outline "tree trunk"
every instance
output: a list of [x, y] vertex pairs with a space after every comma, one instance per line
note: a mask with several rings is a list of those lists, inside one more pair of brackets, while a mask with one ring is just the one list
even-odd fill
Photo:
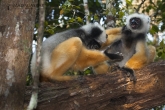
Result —
[[37, 5], [37, 0], [1, 0], [0, 3], [0, 73], [1, 77], [0, 78], [0, 110], [23, 110], [23, 104], [25, 91], [26, 77], [28, 71], [28, 67], [31, 53], [32, 38], [34, 30], [35, 18]]
[[[135, 71], [135, 73], [137, 80], [135, 83], [129, 80], [129, 77], [126, 76], [125, 71], [118, 69], [110, 73], [99, 75], [93, 75], [82, 77], [77, 80], [65, 82], [45, 83], [41, 83], [39, 93], [39, 100], [37, 110], [93, 110], [140, 110], [154, 107], [160, 105], [165, 104], [165, 80], [164, 82], [165, 76], [165, 61], [160, 61], [151, 64], [145, 67], [140, 70]], [[26, 107], [30, 99], [31, 91], [31, 87], [27, 87], [26, 95], [25, 100], [25, 105]]]
[[110, 11], [109, 12], [106, 16], [105, 25], [106, 23], [106, 29], [111, 28], [117, 27], [115, 26], [116, 24], [115, 18], [111, 11], [114, 7], [112, 4], [113, 1], [109, 0], [106, 0], [106, 10]]

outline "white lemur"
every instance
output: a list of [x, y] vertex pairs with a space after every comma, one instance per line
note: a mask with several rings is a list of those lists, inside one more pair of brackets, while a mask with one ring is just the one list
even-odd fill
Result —
[[[153, 62], [154, 59], [156, 55], [156, 50], [154, 46], [147, 46], [146, 41], [146, 35], [149, 30], [150, 24], [150, 19], [147, 15], [135, 13], [130, 15], [126, 18], [126, 25], [122, 28], [114, 28], [106, 30], [108, 37], [107, 41], [104, 44], [102, 48], [106, 48], [105, 53], [106, 54], [119, 52], [122, 53], [123, 57], [123, 60], [116, 62], [119, 66], [126, 69], [127, 70], [132, 69], [134, 70], [139, 69], [152, 62]], [[94, 70], [99, 73], [105, 73], [107, 70], [109, 66], [107, 63], [102, 63], [96, 66], [95, 66]], [[107, 47], [108, 45], [108, 49]]]
[[[85, 25], [77, 29], [73, 29], [58, 33], [51, 36], [42, 43], [41, 54], [41, 64], [40, 71], [41, 81], [45, 81], [54, 80], [63, 81], [70, 80], [78, 76], [70, 76], [62, 75], [69, 69], [71, 69], [75, 71], [82, 70], [90, 66], [94, 66], [98, 64], [107, 60], [121, 60], [122, 56], [118, 54], [106, 54], [106, 55], [102, 52], [95, 49], [98, 49], [105, 43], [107, 38], [106, 33], [103, 27], [102, 28], [99, 24], [95, 23], [96, 24], [91, 24]], [[35, 65], [36, 59], [36, 55], [34, 52], [31, 63], [31, 69], [32, 75], [34, 72], [36, 67]]]

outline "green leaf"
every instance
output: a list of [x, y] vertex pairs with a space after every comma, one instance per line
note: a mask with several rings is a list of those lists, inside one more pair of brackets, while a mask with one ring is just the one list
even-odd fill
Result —
[[71, 23], [75, 22], [75, 20], [76, 19], [72, 18], [67, 21]]
[[155, 33], [155, 32], [151, 27], [150, 32], [153, 36]]
[[77, 21], [79, 22], [83, 22], [82, 18], [81, 17], [77, 17]]
[[95, 13], [94, 18], [95, 20], [99, 20], [99, 18]]
[[48, 26], [48, 21], [45, 21], [44, 23], [45, 27]]
[[68, 0], [63, 4], [66, 6], [70, 7], [72, 4], [68, 1], [70, 0]]
[[160, 43], [160, 47], [165, 48], [164, 40], [163, 39]]
[[75, 6], [76, 9], [81, 9], [81, 7], [79, 6]]
[[162, 18], [165, 18], [165, 12], [162, 13]]
[[165, 25], [164, 23], [161, 27], [161, 31], [164, 31], [165, 29]]
[[114, 16], [116, 13], [116, 9], [114, 7], [111, 11]]
[[132, 0], [126, 0], [126, 4], [129, 6], [133, 5], [132, 4]]
[[68, 0], [69, 2], [73, 2], [75, 0]]
[[91, 67], [88, 67], [88, 68], [84, 70], [84, 74], [87, 75], [94, 73], [93, 72]]
[[162, 53], [161, 58], [164, 59], [165, 59], [165, 53]]
[[153, 32], [158, 32], [159, 30], [158, 26], [154, 25], [153, 24], [152, 29], [155, 31]]
[[52, 35], [53, 33], [54, 35], [54, 30], [53, 29], [49, 29], [45, 31]]
[[124, 14], [124, 12], [120, 11], [119, 14], [119, 18], [123, 18]]

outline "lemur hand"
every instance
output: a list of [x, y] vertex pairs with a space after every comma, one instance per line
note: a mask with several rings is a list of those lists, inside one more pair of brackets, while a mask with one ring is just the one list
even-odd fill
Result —
[[108, 53], [107, 49], [106, 51], [105, 49], [104, 53], [106, 56], [110, 58], [110, 60], [119, 61], [123, 60], [123, 56], [122, 53], [116, 52], [118, 53]]

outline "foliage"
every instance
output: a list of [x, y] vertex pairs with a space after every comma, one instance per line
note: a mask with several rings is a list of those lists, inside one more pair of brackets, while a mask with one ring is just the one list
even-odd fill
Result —
[[158, 106], [151, 109], [152, 110], [164, 110], [163, 107], [164, 109], [165, 105], [160, 105], [162, 106]]
[[[46, 3], [46, 12], [45, 31], [45, 35], [43, 36], [47, 37], [55, 33], [71, 28], [75, 28], [83, 25], [86, 23], [85, 18], [83, 2], [83, 0], [75, 0], [77, 1], [71, 0], [47, 0]], [[123, 5], [123, 4], [122, 0], [109, 0], [108, 4], [112, 4], [113, 7], [109, 9], [106, 9], [105, 4], [101, 3], [101, 0], [88, 0], [88, 5], [90, 12], [89, 18], [90, 22], [98, 22], [102, 21], [103, 25], [106, 18], [106, 15], [110, 12], [113, 14], [117, 21], [116, 24], [117, 26], [121, 26], [125, 23], [124, 22], [123, 16], [125, 19], [125, 16], [131, 13], [135, 12], [134, 7], [132, 7], [132, 0], [126, 0], [126, 5]], [[160, 7], [154, 8], [152, 9], [159, 10], [156, 14], [155, 14], [153, 18], [154, 23], [155, 21], [161, 23], [164, 19], [159, 16], [165, 16], [165, 14], [161, 13], [157, 13], [160, 12], [165, 12], [164, 7], [161, 6], [165, 3], [163, 2], [161, 5], [159, 2], [156, 4], [160, 4]], [[162, 31], [164, 30], [165, 26], [163, 23], [161, 26], [161, 28], [157, 28], [159, 27], [155, 24], [153, 24], [153, 26], [150, 32], [153, 34], [161, 30]], [[147, 8], [148, 9], [143, 9], [142, 12], [148, 12], [149, 8], [148, 7], [152, 8], [153, 6], [153, 2], [152, 4], [145, 8]], [[38, 23], [36, 23], [36, 28], [38, 27]]]
[[32, 85], [32, 74], [27, 74], [26, 81], [26, 86]]
[[87, 68], [83, 71], [80, 71], [76, 72], [76, 71], [69, 70], [64, 74], [67, 75], [89, 75], [94, 74], [94, 72], [92, 68], [93, 67], [89, 67]]
[[159, 44], [159, 46], [157, 46], [156, 51], [157, 51], [157, 55], [156, 60], [160, 60], [161, 59], [165, 60], [165, 40], [163, 39]]
[[[137, 6], [132, 6], [133, 0], [125, 0], [125, 6], [122, 0], [109, 0], [109, 2], [107, 2], [113, 6], [109, 9], [106, 9], [105, 4], [101, 3], [101, 0], [88, 0], [88, 5], [90, 13], [89, 18], [90, 22], [98, 22], [102, 21], [103, 25], [106, 18], [106, 15], [110, 12], [113, 14], [116, 19], [116, 26], [121, 26], [123, 25], [125, 20], [125, 16], [132, 13], [137, 12], [149, 14], [151, 18], [151, 28], [150, 33], [153, 35], [159, 32], [163, 32], [165, 29], [165, 19], [162, 18], [165, 18], [165, 1], [159, 0], [156, 1], [158, 2], [152, 2], [152, 0], [148, 0], [149, 1], [149, 2], [148, 6], [143, 6], [143, 5], [147, 0], [145, 0], [141, 1], [141, 4]], [[46, 2], [47, 9], [46, 7], [46, 12], [45, 31], [45, 36], [47, 37], [53, 34], [67, 29], [74, 28], [84, 25], [86, 23], [85, 18], [83, 2], [83, 0], [50, 0], [52, 1], [48, 0]], [[36, 24], [36, 28], [37, 26], [39, 24]]]
[[[86, 23], [85, 18], [83, 0], [50, 0], [46, 0], [46, 15], [45, 28], [45, 32], [44, 36], [47, 37], [55, 33], [63, 31], [67, 29], [79, 27], [85, 24]], [[105, 14], [103, 12], [104, 10], [102, 4], [98, 1], [100, 0], [91, 1], [89, 0], [88, 2], [90, 13], [89, 18], [90, 22], [99, 22], [101, 18], [105, 18]], [[38, 26], [38, 22], [36, 22], [36, 29]], [[35, 35], [37, 34], [36, 32]]]

